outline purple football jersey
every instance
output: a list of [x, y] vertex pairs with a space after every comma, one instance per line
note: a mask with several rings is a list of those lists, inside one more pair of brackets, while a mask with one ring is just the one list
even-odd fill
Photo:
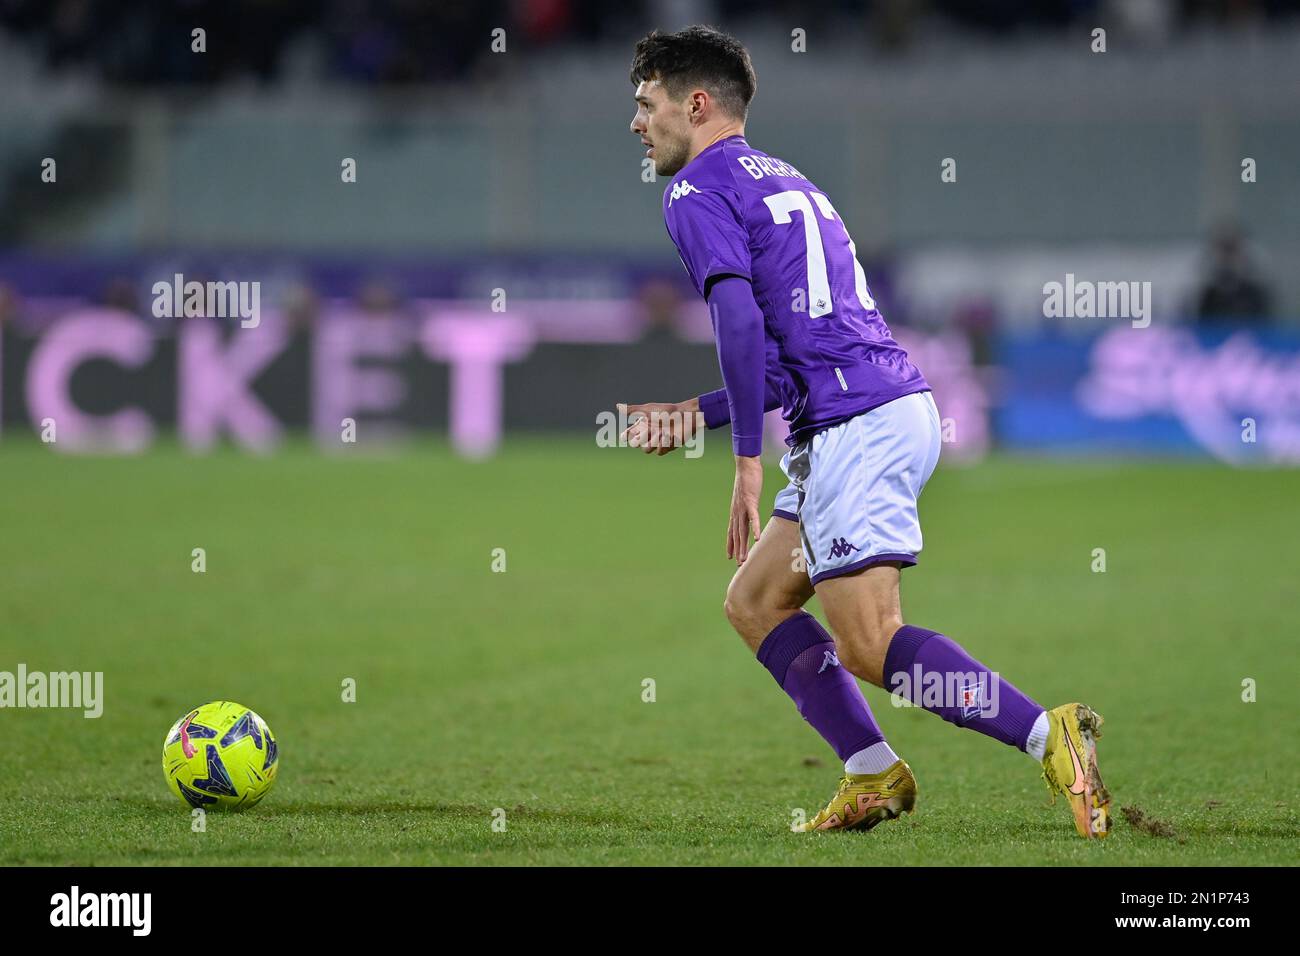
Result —
[[908, 394], [929, 390], [926, 380], [893, 338], [870, 293], [853, 242], [827, 196], [795, 168], [750, 146], [739, 134], [710, 145], [681, 170], [666, 189], [663, 202], [666, 227], [695, 286], [703, 296], [714, 277], [733, 275], [748, 279], [764, 319], [768, 392], [780, 395], [792, 445], [820, 430]]

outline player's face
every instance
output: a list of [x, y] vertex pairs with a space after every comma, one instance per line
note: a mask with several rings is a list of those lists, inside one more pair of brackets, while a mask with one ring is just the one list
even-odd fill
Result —
[[634, 94], [638, 107], [630, 128], [647, 147], [646, 155], [653, 160], [656, 175], [673, 176], [686, 164], [690, 145], [690, 124], [686, 114], [685, 104], [673, 101], [657, 80], [640, 82]]

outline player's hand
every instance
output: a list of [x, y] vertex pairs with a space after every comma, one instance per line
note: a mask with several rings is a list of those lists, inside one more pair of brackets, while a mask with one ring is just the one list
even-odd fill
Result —
[[739, 567], [748, 557], [751, 535], [755, 542], [759, 539], [761, 530], [758, 507], [762, 489], [763, 472], [761, 458], [736, 456], [736, 471], [727, 536], [727, 556], [734, 559]]
[[622, 437], [629, 447], [640, 447], [647, 454], [653, 453], [662, 456], [683, 445], [694, 435], [700, 422], [698, 397], [685, 402], [673, 403], [617, 404], [619, 414], [627, 417], [638, 416], [623, 433]]

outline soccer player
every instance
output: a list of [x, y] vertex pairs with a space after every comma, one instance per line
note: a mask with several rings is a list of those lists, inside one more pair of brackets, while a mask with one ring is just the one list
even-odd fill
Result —
[[[662, 455], [679, 446], [699, 428], [731, 424], [736, 468], [725, 548], [738, 567], [725, 595], [725, 613], [740, 636], [844, 763], [844, 774], [832, 801], [800, 830], [865, 829], [914, 809], [918, 788], [910, 767], [891, 749], [854, 677], [896, 692], [954, 725], [969, 728], [1024, 751], [1041, 764], [1045, 781], [1069, 801], [1079, 835], [1102, 838], [1109, 830], [1109, 797], [1097, 770], [1096, 743], [1102, 718], [1078, 702], [1047, 710], [943, 634], [903, 622], [899, 596], [900, 570], [915, 563], [922, 544], [916, 502], [940, 455], [940, 421], [927, 381], [893, 338], [873, 299], [844, 223], [829, 198], [797, 168], [748, 144], [743, 129], [757, 81], [748, 53], [736, 39], [708, 27], [694, 26], [675, 34], [650, 33], [637, 44], [630, 74], [637, 106], [631, 125], [660, 176], [672, 177], [662, 197], [666, 227], [696, 288], [708, 303], [724, 387], [685, 402], [624, 406], [635, 419], [625, 434], [631, 444]], [[764, 529], [757, 514], [764, 473], [760, 458], [764, 412], [779, 407], [792, 430], [782, 468], [789, 479]], [[802, 607], [816, 593], [835, 637]], [[791, 560], [801, 547], [806, 571]]]

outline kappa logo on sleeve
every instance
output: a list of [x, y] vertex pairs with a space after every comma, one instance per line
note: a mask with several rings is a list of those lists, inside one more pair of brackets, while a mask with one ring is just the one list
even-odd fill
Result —
[[669, 206], [672, 206], [673, 201], [682, 198], [691, 193], [699, 193], [700, 191], [686, 180], [681, 180], [673, 185], [670, 195]]

